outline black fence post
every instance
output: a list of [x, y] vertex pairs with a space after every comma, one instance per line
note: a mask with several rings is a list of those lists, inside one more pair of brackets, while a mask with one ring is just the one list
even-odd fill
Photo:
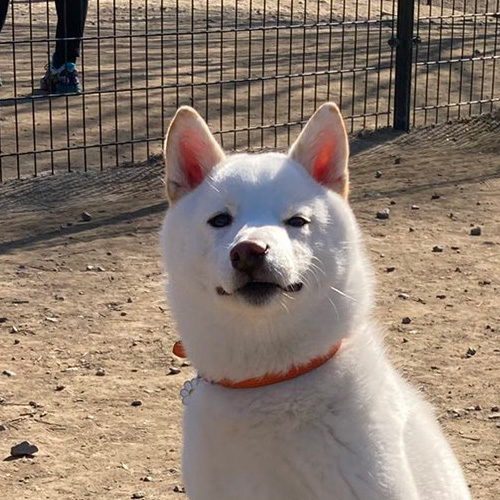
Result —
[[414, 4], [415, 0], [398, 0], [396, 48], [395, 88], [394, 103], [394, 129], [409, 132], [410, 124], [411, 82], [413, 59], [412, 53], [413, 43], [414, 13]]

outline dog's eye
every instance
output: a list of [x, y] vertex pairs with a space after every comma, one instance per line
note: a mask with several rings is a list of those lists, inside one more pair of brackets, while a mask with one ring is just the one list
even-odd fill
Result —
[[207, 221], [209, 225], [213, 226], [211, 227], [219, 228], [227, 226], [231, 224], [233, 220], [233, 217], [228, 213], [221, 213], [216, 215]]
[[310, 220], [306, 219], [305, 217], [299, 216], [294, 216], [285, 221], [285, 224], [294, 227], [302, 227], [305, 225], [310, 223]]

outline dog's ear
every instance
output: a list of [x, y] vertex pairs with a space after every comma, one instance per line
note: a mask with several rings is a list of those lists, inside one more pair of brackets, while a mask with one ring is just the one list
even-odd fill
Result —
[[173, 203], [199, 185], [210, 171], [224, 159], [224, 153], [210, 131], [206, 123], [194, 109], [188, 106], [184, 106], [179, 109], [171, 122], [166, 136], [164, 148], [164, 155], [166, 166], [166, 184], [169, 201]]
[[340, 194], [347, 200], [349, 186], [348, 164], [349, 148], [348, 138], [341, 112], [335, 103], [324, 103], [312, 116], [289, 151], [289, 157], [294, 161], [304, 167], [317, 182]]

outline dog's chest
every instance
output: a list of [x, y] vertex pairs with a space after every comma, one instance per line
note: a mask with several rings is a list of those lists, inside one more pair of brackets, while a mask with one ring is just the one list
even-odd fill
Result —
[[368, 472], [375, 470], [363, 450], [362, 436], [357, 440], [355, 432], [351, 432], [350, 425], [357, 426], [354, 422], [348, 422], [344, 416], [337, 416], [323, 405], [314, 412], [314, 405], [304, 405], [293, 399], [289, 402], [271, 401], [272, 396], [265, 394], [260, 398], [233, 401], [231, 407], [226, 406], [224, 399], [208, 393], [210, 389], [200, 390], [187, 407], [184, 423], [185, 437], [183, 471], [188, 493], [193, 500], [263, 500], [276, 499], [299, 500], [307, 499], [324, 500], [356, 500], [360, 488], [371, 490], [373, 499], [378, 498], [376, 485]]

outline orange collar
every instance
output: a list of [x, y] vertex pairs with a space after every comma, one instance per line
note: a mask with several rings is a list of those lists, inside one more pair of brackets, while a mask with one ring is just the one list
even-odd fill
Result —
[[[286, 373], [267, 373], [260, 377], [251, 378], [236, 382], [225, 379], [209, 382], [223, 387], [239, 389], [246, 388], [256, 388], [271, 385], [289, 380], [305, 374], [319, 367], [335, 356], [342, 344], [342, 340], [332, 346], [326, 354], [321, 356], [316, 357], [307, 363], [297, 366], [292, 366]], [[180, 358], [186, 358], [186, 354], [182, 342], [179, 341], [174, 344], [173, 353]]]

